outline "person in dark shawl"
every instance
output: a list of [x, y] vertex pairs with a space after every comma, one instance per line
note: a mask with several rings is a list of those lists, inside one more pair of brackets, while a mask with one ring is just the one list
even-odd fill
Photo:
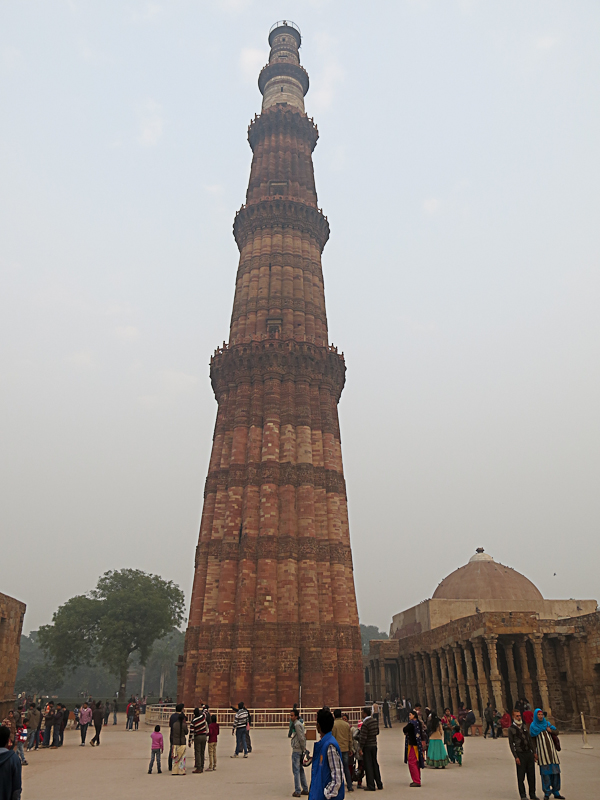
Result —
[[538, 708], [535, 712], [529, 728], [529, 733], [533, 740], [536, 749], [538, 766], [539, 766], [545, 800], [549, 800], [551, 792], [555, 798], [563, 800], [560, 790], [561, 786], [561, 774], [559, 758], [551, 731], [556, 732], [556, 728], [547, 721], [542, 710]]
[[409, 713], [409, 722], [403, 729], [405, 736], [405, 747], [404, 762], [407, 763], [412, 781], [410, 787], [421, 787], [421, 770], [424, 766], [423, 747], [421, 732], [421, 726], [415, 711], [411, 710]]

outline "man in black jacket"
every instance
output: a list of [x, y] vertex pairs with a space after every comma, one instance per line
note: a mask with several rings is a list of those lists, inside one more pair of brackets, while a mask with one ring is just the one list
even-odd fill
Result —
[[173, 749], [173, 725], [179, 718], [184, 709], [184, 705], [185, 704], [181, 703], [176, 705], [174, 713], [170, 715], [169, 724], [170, 731], [169, 736], [169, 745], [168, 766], [168, 770], [172, 772], [172, 767], [173, 757], [172, 753]]
[[515, 760], [519, 793], [521, 800], [527, 800], [524, 779], [526, 774], [528, 784], [530, 800], [537, 800], [535, 792], [535, 763], [537, 759], [535, 744], [529, 732], [529, 727], [522, 721], [521, 712], [515, 708], [513, 712], [513, 721], [508, 730], [509, 745], [513, 756]]
[[364, 764], [367, 787], [366, 791], [376, 791], [375, 784], [380, 791], [383, 787], [377, 756], [377, 737], [379, 733], [379, 728], [378, 721], [367, 706], [362, 709], [361, 715], [363, 720], [358, 739], [360, 749], [359, 756], [362, 754]]

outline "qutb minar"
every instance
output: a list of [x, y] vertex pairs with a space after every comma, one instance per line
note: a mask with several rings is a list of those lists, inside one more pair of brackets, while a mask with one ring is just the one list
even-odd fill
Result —
[[361, 705], [364, 701], [363, 671], [337, 407], [345, 380], [344, 358], [329, 342], [320, 256], [329, 236], [329, 223], [317, 205], [312, 158], [319, 132], [303, 106], [310, 79], [299, 62], [300, 32], [292, 22], [277, 23], [269, 33], [270, 57], [259, 78], [263, 112], [250, 123], [248, 137], [253, 156], [246, 202], [235, 217], [233, 231], [240, 252], [229, 342], [215, 352], [209, 369], [218, 407], [210, 464], [206, 482], [185, 651], [179, 665], [179, 701], [191, 707], [202, 701], [223, 708], [241, 700], [253, 708], [289, 708], [298, 701], [305, 707]]

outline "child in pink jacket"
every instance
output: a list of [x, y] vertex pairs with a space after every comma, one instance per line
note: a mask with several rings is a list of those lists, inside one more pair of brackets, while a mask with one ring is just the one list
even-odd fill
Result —
[[157, 764], [157, 771], [160, 775], [161, 771], [161, 755], [164, 750], [163, 736], [160, 732], [160, 725], [156, 725], [154, 730], [151, 734], [151, 758], [148, 771], [148, 775], [152, 773], [154, 761], [156, 760]]

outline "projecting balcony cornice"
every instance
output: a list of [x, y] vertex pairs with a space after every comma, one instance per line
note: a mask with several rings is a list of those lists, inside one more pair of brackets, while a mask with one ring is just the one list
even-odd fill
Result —
[[309, 342], [301, 342], [290, 340], [261, 339], [244, 342], [236, 345], [226, 345], [222, 348], [217, 348], [210, 362], [210, 372], [212, 385], [217, 399], [228, 390], [229, 386], [266, 378], [302, 380], [329, 387], [337, 403], [344, 387], [346, 370], [344, 356], [332, 345], [322, 347]]
[[265, 88], [269, 80], [279, 77], [286, 77], [291, 78], [299, 82], [302, 87], [303, 94], [306, 95], [309, 87], [309, 79], [308, 74], [302, 66], [292, 63], [286, 63], [278, 61], [267, 65], [261, 70], [258, 80], [258, 84], [261, 94], [264, 94]]
[[286, 103], [279, 106], [271, 106], [260, 115], [256, 115], [248, 127], [248, 140], [253, 152], [260, 141], [264, 140], [266, 136], [275, 133], [293, 134], [302, 139], [310, 146], [310, 152], [313, 152], [319, 136], [318, 129], [313, 120], [296, 108]]
[[257, 230], [277, 227], [294, 229], [307, 233], [313, 237], [322, 251], [329, 237], [330, 231], [327, 218], [320, 209], [298, 201], [282, 199], [262, 199], [262, 200], [242, 206], [236, 214], [233, 226], [233, 233], [240, 252], [246, 242]]

